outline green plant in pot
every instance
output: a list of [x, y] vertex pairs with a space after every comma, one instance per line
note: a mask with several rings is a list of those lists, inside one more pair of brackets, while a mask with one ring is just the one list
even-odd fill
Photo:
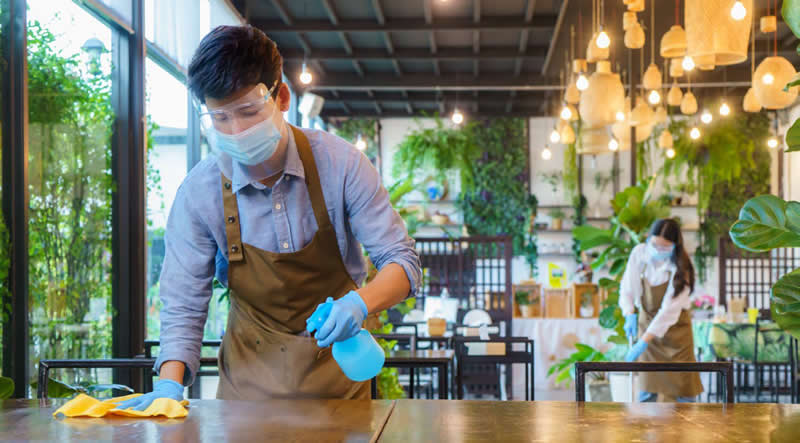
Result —
[[542, 173], [541, 176], [543, 181], [551, 186], [553, 194], [556, 194], [558, 190], [558, 187], [562, 180], [562, 172], [558, 171], [547, 173]]
[[515, 294], [515, 300], [520, 309], [520, 314], [521, 312], [522, 317], [531, 317], [531, 305], [528, 292], [523, 291], [517, 291]]
[[555, 230], [559, 230], [563, 229], [563, 220], [565, 219], [566, 215], [564, 211], [558, 208], [552, 210], [548, 213], [552, 220], [551, 225], [551, 229]]

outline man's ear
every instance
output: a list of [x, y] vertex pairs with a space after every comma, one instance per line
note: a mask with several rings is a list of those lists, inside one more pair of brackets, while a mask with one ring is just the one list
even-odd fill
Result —
[[289, 110], [291, 97], [291, 91], [286, 83], [281, 82], [277, 95], [279, 107], [282, 112], [286, 112]]

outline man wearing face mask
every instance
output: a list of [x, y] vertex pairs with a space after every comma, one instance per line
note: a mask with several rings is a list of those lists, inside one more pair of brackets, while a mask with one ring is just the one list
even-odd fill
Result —
[[[630, 338], [641, 337], [626, 354], [625, 361], [666, 362], [695, 362], [690, 310], [690, 295], [694, 288], [695, 279], [694, 268], [685, 249], [682, 235], [678, 223], [672, 219], [660, 219], [653, 224], [646, 242], [637, 246], [632, 250], [621, 282], [619, 304], [625, 318], [624, 330]], [[639, 402], [653, 402], [660, 395], [664, 402], [690, 402], [704, 390], [698, 373], [656, 373], [644, 372], [640, 374], [642, 390], [639, 395]], [[635, 313], [637, 307], [640, 313]]]
[[[166, 229], [166, 251], [160, 282], [160, 296], [162, 300], [160, 350], [155, 369], [161, 375], [152, 392], [126, 402], [121, 408], [145, 409], [156, 397], [182, 399], [183, 387], [191, 384], [198, 369], [204, 327], [214, 274], [231, 289], [229, 319], [219, 353], [220, 379], [217, 398], [256, 400], [268, 398], [368, 398], [369, 384], [349, 381], [332, 358], [330, 344], [350, 338], [358, 332], [367, 315], [391, 307], [417, 291], [421, 275], [419, 257], [400, 217], [392, 207], [378, 173], [366, 157], [349, 143], [325, 132], [294, 127], [285, 122], [282, 114], [289, 109], [290, 89], [281, 81], [282, 59], [275, 44], [264, 33], [250, 26], [222, 27], [214, 29], [200, 44], [188, 69], [188, 85], [198, 102], [201, 123], [213, 154], [195, 167], [180, 186], [173, 204]], [[329, 296], [335, 299], [330, 314], [314, 338], [306, 331], [306, 320]], [[359, 287], [366, 275], [362, 244], [380, 272], [367, 286]]]

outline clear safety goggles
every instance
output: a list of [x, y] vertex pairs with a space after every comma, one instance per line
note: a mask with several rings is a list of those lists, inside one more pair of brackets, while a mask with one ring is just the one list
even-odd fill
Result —
[[245, 95], [233, 102], [218, 108], [210, 109], [206, 104], [196, 101], [195, 105], [198, 110], [202, 129], [206, 133], [213, 129], [225, 134], [235, 134], [243, 131], [265, 120], [272, 118], [274, 112], [278, 112], [275, 103], [270, 104], [272, 93], [278, 85], [277, 80], [269, 90], [262, 82], [257, 85]]

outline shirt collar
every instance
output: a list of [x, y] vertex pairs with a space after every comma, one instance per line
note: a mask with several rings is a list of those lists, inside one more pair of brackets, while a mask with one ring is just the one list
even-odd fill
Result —
[[[288, 136], [286, 158], [283, 170], [285, 170], [279, 182], [288, 174], [305, 180], [304, 168], [298, 152], [292, 128], [287, 122]], [[233, 168], [232, 187], [233, 194], [249, 185], [260, 191], [268, 188], [259, 181], [253, 179], [247, 175], [242, 166], [234, 162]]]

